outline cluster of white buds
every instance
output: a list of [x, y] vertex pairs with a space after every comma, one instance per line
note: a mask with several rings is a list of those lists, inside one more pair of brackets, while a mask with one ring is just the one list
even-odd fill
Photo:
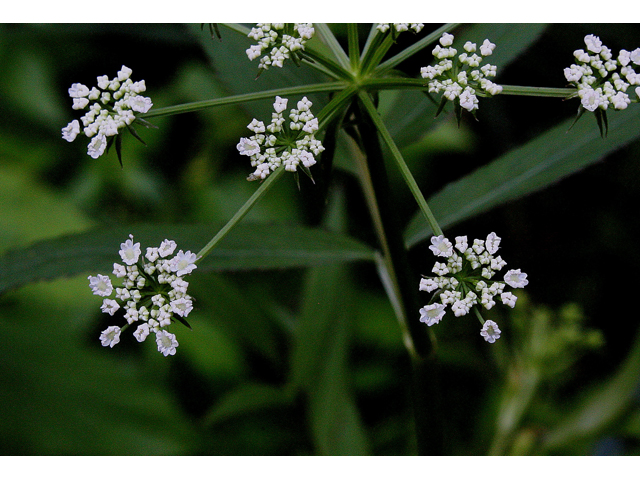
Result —
[[[640, 65], [640, 47], [631, 52], [622, 49], [617, 58], [613, 57], [612, 51], [602, 43], [598, 36], [588, 35], [584, 39], [587, 51], [580, 49], [573, 52], [577, 63], [564, 69], [565, 78], [578, 88], [578, 95], [581, 100], [581, 107], [589, 111], [593, 112], [597, 109], [605, 110], [609, 107], [619, 110], [626, 109], [631, 102], [626, 90], [632, 85], [640, 85], [640, 74], [635, 71], [632, 64]], [[640, 87], [635, 87], [636, 101], [640, 95]]]
[[111, 326], [102, 332], [100, 338], [102, 345], [112, 347], [119, 342], [121, 332], [134, 322], [140, 322], [133, 336], [140, 342], [144, 341], [151, 332], [155, 333], [158, 350], [166, 356], [175, 354], [178, 343], [174, 334], [165, 330], [175, 319], [188, 326], [184, 318], [193, 310], [192, 299], [187, 293], [188, 284], [183, 277], [191, 273], [195, 268], [196, 255], [188, 251], [184, 253], [181, 249], [176, 255], [171, 256], [176, 248], [176, 242], [165, 239], [158, 248], [152, 247], [147, 248], [146, 254], [142, 257], [139, 243], [133, 243], [133, 234], [121, 245], [120, 255], [124, 265], [114, 263], [113, 275], [122, 279], [122, 286], [114, 289], [109, 277], [105, 275], [88, 276], [90, 287], [95, 295], [109, 297], [115, 292], [115, 299], [105, 298], [101, 308], [103, 312], [112, 315], [122, 307], [126, 312], [124, 317], [128, 323], [123, 327]]
[[260, 71], [267, 70], [270, 66], [283, 67], [284, 60], [293, 56], [295, 59], [299, 51], [304, 50], [306, 41], [312, 38], [315, 32], [311, 23], [296, 23], [292, 24], [280, 23], [259, 23], [252, 29], [247, 36], [259, 42], [257, 45], [252, 45], [246, 52], [249, 59], [253, 60], [266, 53], [260, 60], [259, 65]]
[[406, 31], [411, 30], [415, 33], [419, 33], [423, 28], [425, 24], [419, 23], [391, 23], [393, 24], [385, 23], [379, 23], [376, 27], [380, 32], [384, 33], [392, 27], [395, 32], [400, 33]]
[[237, 148], [241, 155], [245, 155], [251, 157], [251, 165], [257, 169], [248, 177], [249, 181], [266, 178], [271, 172], [283, 164], [286, 171], [295, 172], [299, 166], [306, 173], [310, 175], [308, 168], [316, 163], [316, 158], [324, 149], [321, 142], [315, 138], [315, 133], [318, 129], [318, 120], [311, 112], [312, 103], [305, 96], [297, 104], [297, 108], [291, 109], [287, 121], [282, 113], [287, 107], [288, 99], [276, 96], [274, 106], [271, 123], [266, 126], [262, 122], [255, 119], [246, 127], [255, 134], [247, 138], [241, 138]]
[[109, 139], [118, 135], [121, 129], [128, 127], [136, 120], [135, 113], [147, 113], [153, 105], [150, 98], [139, 95], [146, 90], [145, 80], [134, 82], [130, 79], [132, 70], [123, 65], [115, 78], [109, 79], [106, 75], [97, 77], [98, 87], [89, 88], [81, 83], [74, 83], [68, 91], [73, 103], [73, 110], [88, 110], [86, 114], [78, 120], [74, 120], [62, 129], [62, 137], [71, 143], [81, 132], [87, 137], [92, 139], [88, 146], [88, 154], [93, 158], [97, 158], [104, 153]]
[[[436, 262], [432, 271], [437, 276], [421, 278], [419, 287], [421, 291], [434, 292], [433, 301], [438, 294], [440, 302], [426, 304], [420, 311], [420, 321], [430, 326], [439, 323], [445, 314], [446, 305], [451, 305], [451, 309], [456, 317], [468, 314], [472, 308], [479, 304], [490, 310], [496, 303], [494, 297], [499, 296], [502, 303], [514, 308], [517, 297], [510, 292], [505, 291], [506, 285], [516, 288], [523, 288], [528, 284], [527, 275], [519, 269], [506, 271], [502, 281], [493, 278], [507, 263], [499, 256], [495, 256], [501, 240], [495, 233], [490, 233], [485, 240], [475, 239], [472, 245], [469, 245], [466, 236], [455, 237], [455, 248], [449, 240], [442, 235], [432, 237], [430, 249], [438, 257], [445, 257], [447, 262]], [[492, 344], [501, 335], [498, 326], [492, 320], [485, 320], [480, 334]]]
[[448, 99], [471, 113], [478, 108], [478, 96], [495, 95], [502, 92], [502, 87], [488, 79], [495, 76], [497, 71], [496, 66], [488, 64], [481, 65], [485, 57], [490, 56], [496, 46], [486, 38], [479, 48], [480, 56], [476, 53], [478, 49], [477, 44], [470, 42], [466, 42], [463, 47], [465, 51], [456, 58], [457, 50], [451, 46], [455, 37], [448, 33], [444, 33], [432, 53], [440, 62], [434, 66], [422, 67], [420, 72], [422, 77], [429, 80], [428, 85], [428, 91], [434, 93], [443, 92], [441, 107]]

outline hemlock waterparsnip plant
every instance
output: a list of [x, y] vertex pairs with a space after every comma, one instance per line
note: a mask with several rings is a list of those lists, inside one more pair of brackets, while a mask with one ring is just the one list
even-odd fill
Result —
[[[529, 85], [534, 76], [501, 81], [501, 74], [541, 38], [544, 26], [480, 25], [263, 23], [258, 25], [220, 24], [191, 25], [186, 31], [209, 57], [211, 69], [191, 66], [180, 74], [181, 90], [163, 92], [130, 55], [114, 70], [82, 75], [68, 87], [68, 111], [60, 145], [87, 148], [80, 161], [93, 165], [106, 191], [124, 192], [128, 181], [143, 186], [168, 221], [138, 214], [139, 223], [101, 217], [99, 224], [10, 249], [0, 257], [0, 294], [11, 295], [40, 280], [82, 276], [92, 299], [82, 311], [95, 343], [109, 348], [105, 365], [125, 365], [151, 345], [155, 358], [145, 354], [134, 376], [143, 374], [146, 362], [167, 377], [171, 363], [197, 365], [188, 380], [216, 386], [188, 386], [200, 410], [191, 424], [176, 416], [175, 431], [159, 433], [157, 453], [306, 454], [520, 454], [587, 453], [613, 425], [622, 425], [640, 439], [637, 422], [626, 421], [640, 373], [640, 342], [636, 342], [610, 379], [571, 397], [570, 411], [548, 399], [572, 381], [572, 368], [604, 348], [605, 336], [568, 292], [558, 309], [536, 304], [527, 290], [563, 275], [564, 265], [541, 265], [512, 234], [519, 221], [502, 232], [485, 213], [542, 190], [596, 162], [640, 137], [640, 44], [611, 50], [598, 30], [584, 32], [581, 43], [554, 45], [566, 67], [538, 65], [556, 83]], [[453, 178], [437, 163], [437, 141], [450, 149], [462, 148], [471, 131], [534, 96], [554, 108], [572, 108], [572, 118], [542, 126], [533, 138]], [[139, 161], [139, 150], [167, 149], [170, 141], [189, 145], [190, 135], [227, 150], [194, 154], [198, 158], [181, 173], [194, 196], [180, 199], [160, 187], [173, 184]], [[452, 427], [447, 412], [457, 408], [479, 411], [481, 399], [456, 397], [457, 385], [483, 378], [488, 401], [472, 425]], [[237, 439], [254, 435], [264, 420], [279, 439], [270, 448], [260, 439], [225, 443], [218, 437], [240, 424]], [[377, 352], [378, 358], [356, 376], [358, 358], [352, 349], [361, 334], [363, 355]], [[199, 135], [195, 115], [215, 115], [216, 129]], [[381, 390], [385, 393], [374, 414], [365, 399]], [[91, 185], [79, 176], [72, 189], [82, 198]], [[199, 218], [187, 209], [213, 212]], [[288, 416], [304, 421], [282, 426]], [[225, 185], [215, 186], [224, 169]], [[448, 147], [442, 129], [454, 140]]]

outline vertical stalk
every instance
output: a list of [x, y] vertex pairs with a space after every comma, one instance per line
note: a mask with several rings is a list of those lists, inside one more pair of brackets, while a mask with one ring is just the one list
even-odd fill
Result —
[[360, 62], [359, 54], [359, 45], [358, 28], [358, 24], [349, 23], [347, 27], [348, 37], [348, 48], [349, 56], [351, 63], [352, 72], [358, 71]]
[[403, 331], [409, 339], [412, 370], [411, 375], [411, 389], [416, 431], [417, 452], [421, 455], [437, 455], [443, 453], [443, 434], [444, 430], [438, 406], [440, 399], [438, 384], [438, 369], [433, 356], [429, 357], [433, 350], [430, 334], [418, 319], [419, 303], [416, 276], [409, 265], [401, 229], [398, 223], [397, 208], [392, 191], [389, 184], [377, 130], [366, 111], [360, 104], [356, 106], [360, 144], [366, 158], [360, 160], [360, 169], [363, 174], [361, 178], [367, 193], [367, 198], [383, 253], [382, 263], [388, 276], [392, 291], [396, 296], [402, 312], [399, 318]]

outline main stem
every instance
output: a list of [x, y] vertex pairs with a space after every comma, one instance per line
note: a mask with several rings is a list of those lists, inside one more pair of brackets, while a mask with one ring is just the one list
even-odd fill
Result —
[[412, 347], [409, 351], [411, 359], [411, 390], [415, 424], [417, 453], [421, 455], [438, 455], [444, 452], [444, 430], [441, 416], [437, 413], [440, 396], [438, 377], [438, 370], [435, 358], [431, 355], [433, 348], [428, 332], [417, 317], [419, 309], [418, 288], [415, 280], [416, 276], [410, 267], [397, 214], [397, 204], [389, 184], [377, 130], [361, 103], [356, 108], [361, 147], [365, 154], [361, 170], [367, 174], [362, 177], [363, 183], [372, 194], [368, 201], [383, 253], [383, 262], [391, 284], [392, 292], [398, 298], [402, 313], [399, 319], [402, 329], [410, 338]]

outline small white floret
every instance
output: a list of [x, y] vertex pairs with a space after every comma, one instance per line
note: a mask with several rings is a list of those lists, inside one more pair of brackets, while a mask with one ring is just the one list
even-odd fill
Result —
[[100, 334], [100, 340], [104, 347], [108, 346], [111, 348], [118, 343], [119, 343], [121, 330], [119, 326], [110, 326]]
[[494, 321], [490, 320], [486, 320], [481, 331], [481, 335], [486, 341], [490, 343], [494, 343], [498, 339], [500, 338], [500, 334], [501, 332], [497, 325]]

